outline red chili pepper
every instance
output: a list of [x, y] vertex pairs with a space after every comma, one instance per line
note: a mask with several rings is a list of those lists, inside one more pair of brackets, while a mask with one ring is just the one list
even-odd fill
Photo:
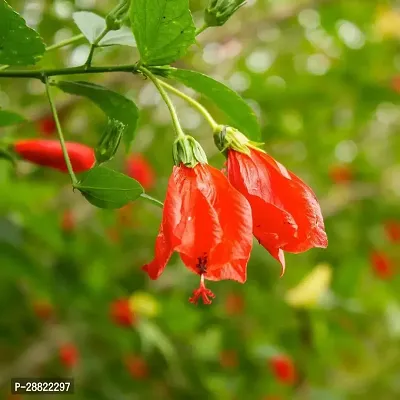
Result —
[[[32, 163], [43, 166], [59, 170], [63, 172], [68, 172], [60, 143], [56, 140], [36, 139], [27, 139], [15, 142], [14, 147], [14, 151], [19, 154], [21, 158]], [[66, 142], [66, 146], [74, 172], [79, 173], [90, 169], [95, 164], [95, 157], [93, 149], [83, 144], [71, 142]]]

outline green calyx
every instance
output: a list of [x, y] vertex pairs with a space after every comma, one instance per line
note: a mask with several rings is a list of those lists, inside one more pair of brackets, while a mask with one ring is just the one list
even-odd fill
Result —
[[125, 125], [119, 121], [114, 119], [109, 119], [107, 127], [95, 149], [95, 155], [97, 164], [101, 164], [108, 161], [113, 158], [118, 149], [125, 127]]
[[241, 7], [245, 4], [245, 0], [210, 0], [208, 6], [205, 11], [205, 15], [204, 17], [206, 25], [210, 27], [215, 26], [220, 26], [224, 25], [231, 16]]
[[121, 27], [129, 11], [131, 0], [121, 0], [117, 6], [112, 10], [108, 14], [105, 19], [108, 30], [119, 30]]
[[228, 126], [222, 126], [220, 130], [216, 131], [214, 134], [214, 141], [217, 148], [223, 153], [230, 149], [247, 154], [250, 154], [250, 148], [260, 151], [263, 151], [258, 147], [264, 144], [262, 143], [254, 142], [249, 140], [245, 135], [236, 129], [232, 127]]
[[206, 155], [204, 151], [198, 142], [192, 137], [187, 135], [176, 139], [173, 145], [173, 155], [174, 163], [177, 167], [182, 164], [188, 167], [193, 168], [199, 163], [203, 164], [207, 164], [207, 159]]

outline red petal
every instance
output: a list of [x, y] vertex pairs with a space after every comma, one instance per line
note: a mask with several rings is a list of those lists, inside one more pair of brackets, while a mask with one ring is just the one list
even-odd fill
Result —
[[320, 207], [315, 195], [311, 189], [301, 180], [291, 172], [289, 173], [292, 179], [291, 186], [291, 193], [296, 193], [296, 197], [293, 197], [294, 201], [288, 202], [287, 209], [292, 215], [299, 226], [297, 238], [293, 238], [291, 242], [284, 246], [283, 249], [288, 252], [297, 253], [306, 251], [314, 247], [326, 248], [328, 244], [324, 223]]
[[[219, 170], [207, 165], [199, 167], [195, 168], [198, 175], [198, 188], [199, 196], [207, 203], [206, 210], [214, 217], [208, 221], [211, 225], [207, 226], [207, 216], [198, 221], [200, 226], [198, 229], [206, 229], [201, 234], [213, 237], [214, 241], [205, 251], [207, 255], [207, 261], [205, 277], [211, 280], [232, 279], [244, 283], [246, 279], [246, 268], [252, 246], [252, 227], [250, 206], [244, 197], [230, 185], [225, 176]], [[203, 253], [186, 253], [181, 255], [183, 262], [198, 273], [198, 258]], [[213, 232], [218, 232], [217, 236], [209, 234]]]
[[158, 236], [157, 237], [155, 247], [155, 256], [153, 261], [143, 267], [143, 270], [146, 271], [151, 279], [156, 279], [160, 276], [169, 260], [174, 250], [174, 246], [180, 242], [175, 230], [181, 218], [181, 205], [182, 201], [180, 193], [181, 188], [179, 185], [180, 169], [175, 167], [168, 183], [167, 193], [163, 209], [163, 217]]
[[271, 253], [278, 248], [291, 252], [302, 252], [314, 247], [327, 247], [327, 240], [320, 208], [314, 194], [310, 188], [296, 176], [289, 171], [282, 165], [266, 154], [252, 149], [251, 157], [234, 151], [229, 151], [228, 162], [228, 170], [229, 178], [236, 188], [244, 194], [252, 206], [254, 225], [254, 233]]

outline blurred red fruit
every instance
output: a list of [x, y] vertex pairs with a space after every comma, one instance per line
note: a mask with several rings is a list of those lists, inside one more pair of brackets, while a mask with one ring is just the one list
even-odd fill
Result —
[[271, 358], [269, 362], [270, 366], [275, 377], [278, 381], [284, 384], [290, 385], [294, 383], [297, 378], [297, 374], [295, 366], [291, 358], [287, 356], [283, 355], [279, 355]]
[[142, 379], [146, 379], [149, 375], [149, 369], [146, 360], [139, 356], [131, 355], [126, 358], [125, 364], [131, 376], [136, 379], [140, 380]]
[[52, 305], [48, 302], [44, 300], [37, 300], [33, 302], [33, 308], [35, 315], [39, 318], [43, 320], [47, 320], [51, 318], [52, 317], [54, 313], [54, 309]]
[[56, 124], [52, 116], [46, 116], [38, 121], [37, 126], [37, 128], [39, 132], [42, 136], [51, 136], [55, 133], [57, 129]]
[[131, 326], [135, 320], [133, 313], [130, 306], [129, 299], [123, 298], [113, 301], [110, 306], [110, 315], [113, 322], [118, 325], [123, 326]]
[[230, 315], [235, 315], [242, 314], [244, 310], [245, 303], [244, 302], [243, 296], [240, 295], [235, 293], [229, 293], [226, 298], [225, 303], [225, 309], [227, 314]]
[[118, 221], [119, 225], [127, 227], [131, 227], [132, 225], [133, 220], [132, 213], [133, 205], [134, 204], [130, 203], [117, 210], [118, 214]]
[[377, 251], [373, 250], [370, 256], [370, 260], [374, 271], [379, 278], [384, 279], [389, 279], [393, 276], [394, 272], [393, 264], [389, 257], [385, 253], [381, 251]]
[[396, 76], [392, 78], [391, 85], [392, 88], [395, 92], [400, 93], [400, 76]]
[[134, 154], [129, 157], [126, 164], [126, 174], [132, 178], [136, 180], [142, 185], [145, 190], [149, 190], [154, 186], [155, 180], [155, 173], [152, 167], [148, 161], [140, 154]]
[[386, 235], [389, 241], [393, 242], [394, 243], [400, 242], [400, 221], [390, 220], [384, 223], [384, 227]]
[[223, 368], [230, 369], [235, 368], [239, 365], [238, 359], [237, 352], [233, 350], [222, 350], [220, 354], [220, 364]]
[[351, 182], [353, 179], [353, 173], [351, 168], [347, 165], [334, 165], [330, 167], [329, 171], [329, 175], [332, 181], [337, 184], [345, 184]]
[[75, 346], [74, 344], [68, 343], [63, 345], [62, 345], [59, 350], [59, 357], [62, 364], [66, 367], [70, 368], [74, 367], [77, 363], [79, 358], [79, 354], [78, 350]]
[[119, 231], [115, 228], [111, 227], [106, 230], [106, 233], [108, 237], [114, 244], [118, 244], [120, 241], [120, 236]]
[[75, 229], [76, 223], [75, 225], [75, 220], [73, 212], [70, 210], [65, 210], [62, 216], [61, 226], [63, 231], [66, 232], [71, 232]]

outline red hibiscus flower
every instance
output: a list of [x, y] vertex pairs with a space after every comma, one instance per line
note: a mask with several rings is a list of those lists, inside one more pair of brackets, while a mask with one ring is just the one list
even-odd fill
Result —
[[225, 127], [221, 132], [215, 135], [216, 146], [227, 155], [227, 173], [229, 182], [241, 193], [245, 196], [252, 208], [253, 228], [253, 233], [261, 245], [269, 251], [271, 255], [281, 263], [283, 275], [285, 267], [284, 251], [295, 253], [303, 252], [315, 247], [327, 248], [327, 238], [324, 228], [324, 224], [319, 204], [313, 192], [303, 181], [266, 153], [259, 149], [242, 134], [233, 128]]
[[155, 173], [150, 163], [140, 154], [134, 154], [129, 157], [126, 164], [126, 174], [132, 178], [136, 180], [142, 185], [145, 190], [149, 190], [154, 186], [155, 180]]
[[[184, 153], [174, 149], [174, 156], [176, 165], [169, 180], [166, 198], [164, 204], [162, 221], [155, 247], [155, 257], [153, 261], [143, 267], [151, 279], [157, 279], [163, 271], [169, 259], [174, 251], [178, 252], [184, 264], [192, 271], [201, 276], [200, 288], [194, 291], [189, 302], [196, 303], [200, 296], [205, 304], [210, 304], [214, 294], [205, 287], [204, 279], [213, 280], [231, 279], [244, 283], [246, 279], [246, 269], [252, 246], [252, 227], [250, 206], [244, 197], [230, 185], [225, 176], [218, 170], [206, 164], [206, 157], [200, 145], [192, 138], [185, 136], [186, 144], [181, 143]], [[192, 147], [191, 154], [187, 154]]]
[[131, 326], [135, 320], [134, 315], [130, 306], [129, 299], [123, 298], [113, 301], [110, 306], [110, 314], [111, 318], [115, 324], [122, 326]]
[[293, 361], [290, 357], [283, 355], [279, 355], [270, 359], [269, 363], [272, 371], [277, 380], [284, 384], [290, 385], [294, 383], [297, 379], [297, 372]]
[[390, 279], [394, 274], [394, 268], [393, 264], [391, 260], [384, 252], [380, 251], [372, 251], [370, 258], [373, 270], [379, 278], [384, 279]]
[[324, 228], [324, 224], [319, 204], [313, 192], [305, 183], [270, 156], [260, 150], [250, 149], [249, 155], [230, 149], [228, 153], [227, 171], [230, 183], [244, 195], [251, 205], [253, 218], [253, 232], [260, 244], [268, 250], [272, 256], [281, 262], [284, 271], [285, 261], [283, 252], [300, 253], [315, 247], [327, 247], [327, 238]]

